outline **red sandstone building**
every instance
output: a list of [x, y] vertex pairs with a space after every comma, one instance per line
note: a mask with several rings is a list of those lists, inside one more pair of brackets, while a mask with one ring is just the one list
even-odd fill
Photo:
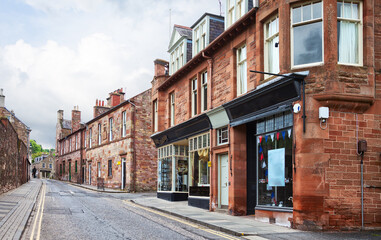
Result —
[[[173, 70], [172, 57], [169, 64], [170, 75], [166, 74], [167, 62], [160, 60], [155, 60], [155, 76], [152, 82], [153, 126], [153, 139], [158, 150], [158, 197], [173, 201], [188, 199], [188, 204], [213, 210], [226, 208], [230, 214], [237, 215], [255, 214], [256, 219], [301, 229], [338, 229], [381, 228], [381, 159], [380, 155], [381, 125], [381, 44], [381, 3], [376, 1], [253, 1], [226, 1], [225, 31], [194, 53], [192, 59]], [[279, 74], [278, 76], [253, 72], [249, 70]], [[193, 49], [195, 42], [197, 33], [193, 33]]]
[[147, 191], [156, 189], [156, 161], [155, 148], [149, 136], [151, 131], [151, 91], [150, 89], [127, 100], [124, 100], [124, 93], [120, 89], [110, 93], [105, 106], [104, 101], [96, 101], [96, 106], [94, 106], [94, 118], [81, 126], [80, 123], [80, 113], [77, 109], [73, 111], [72, 116], [71, 125], [75, 124], [70, 129], [70, 122], [66, 120], [62, 121], [60, 115], [62, 110], [59, 111], [59, 122], [63, 124], [57, 124], [58, 135], [61, 131], [64, 135], [58, 137], [57, 151], [58, 155], [57, 171], [61, 180], [76, 181], [96, 186], [100, 182], [104, 183], [104, 187], [118, 189], [135, 192], [136, 191]]

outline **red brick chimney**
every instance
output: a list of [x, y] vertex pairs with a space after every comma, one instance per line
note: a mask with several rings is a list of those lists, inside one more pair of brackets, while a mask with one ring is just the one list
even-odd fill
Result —
[[157, 58], [154, 62], [154, 78], [151, 83], [152, 85], [152, 89], [156, 89], [159, 86], [169, 78], [169, 75], [168, 62], [164, 60], [158, 59]]
[[122, 88], [120, 89], [118, 89], [113, 92], [109, 94], [109, 98], [107, 98], [107, 103], [109, 107], [114, 107], [118, 105], [124, 101], [124, 93]]
[[72, 126], [72, 132], [74, 132], [78, 130], [79, 128], [80, 130], [81, 113], [78, 106], [74, 106], [74, 109], [72, 111], [72, 118], [71, 122]]

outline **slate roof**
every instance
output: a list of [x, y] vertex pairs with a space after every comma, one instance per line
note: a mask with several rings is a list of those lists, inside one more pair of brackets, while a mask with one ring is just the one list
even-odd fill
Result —
[[188, 39], [192, 39], [192, 30], [191, 28], [179, 25], [174, 25], [174, 27], [178, 33], [182, 36], [184, 36]]

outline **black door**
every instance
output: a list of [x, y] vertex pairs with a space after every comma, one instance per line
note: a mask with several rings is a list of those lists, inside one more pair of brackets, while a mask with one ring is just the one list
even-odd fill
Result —
[[256, 142], [255, 144], [256, 138], [255, 134], [256, 132], [256, 126], [255, 122], [252, 122], [247, 124], [247, 215], [254, 214], [255, 210], [257, 198], [257, 178], [256, 173], [257, 175], [256, 154]]

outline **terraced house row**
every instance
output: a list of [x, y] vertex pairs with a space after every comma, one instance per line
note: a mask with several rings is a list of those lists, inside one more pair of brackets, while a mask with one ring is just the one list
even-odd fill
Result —
[[[169, 62], [159, 59], [155, 61], [155, 76], [152, 82], [152, 138], [156, 144], [158, 161], [157, 196], [170, 201], [188, 201], [189, 205], [205, 208], [211, 210], [224, 209], [231, 215], [254, 215], [259, 220], [304, 229], [352, 229], [381, 227], [381, 148], [379, 143], [381, 139], [381, 2], [369, 0], [272, 1], [226, 0], [225, 18], [206, 13], [192, 27], [174, 26], [168, 51], [170, 56]], [[220, 25], [225, 27], [216, 35]]]
[[168, 49], [168, 61], [155, 59], [152, 88], [126, 101], [121, 90], [111, 92], [106, 104], [99, 100], [94, 108], [94, 118], [82, 125], [78, 109], [73, 110], [71, 122], [63, 119], [62, 111], [58, 111], [57, 138], [57, 174], [60, 178], [94, 185], [101, 181], [108, 187], [124, 189], [130, 191], [157, 190], [157, 197], [171, 201], [188, 201], [189, 205], [234, 215], [254, 215], [257, 220], [303, 229], [317, 230], [375, 228], [381, 227], [381, 92], [381, 2], [372, 0], [318, 0], [314, 1], [226, 0], [225, 17], [205, 12], [191, 27], [174, 25]]
[[62, 110], [58, 110], [56, 133], [56, 176], [61, 180], [83, 183], [97, 186], [101, 182], [104, 187], [119, 189], [132, 192], [139, 191], [147, 191], [156, 189], [156, 158], [154, 146], [150, 138], [151, 128], [151, 90], [145, 91], [134, 97], [125, 100], [122, 88], [110, 93], [105, 105], [104, 101], [97, 100], [94, 109], [94, 118], [85, 123], [81, 123], [81, 113], [76, 106], [72, 112], [71, 120], [64, 119]]

